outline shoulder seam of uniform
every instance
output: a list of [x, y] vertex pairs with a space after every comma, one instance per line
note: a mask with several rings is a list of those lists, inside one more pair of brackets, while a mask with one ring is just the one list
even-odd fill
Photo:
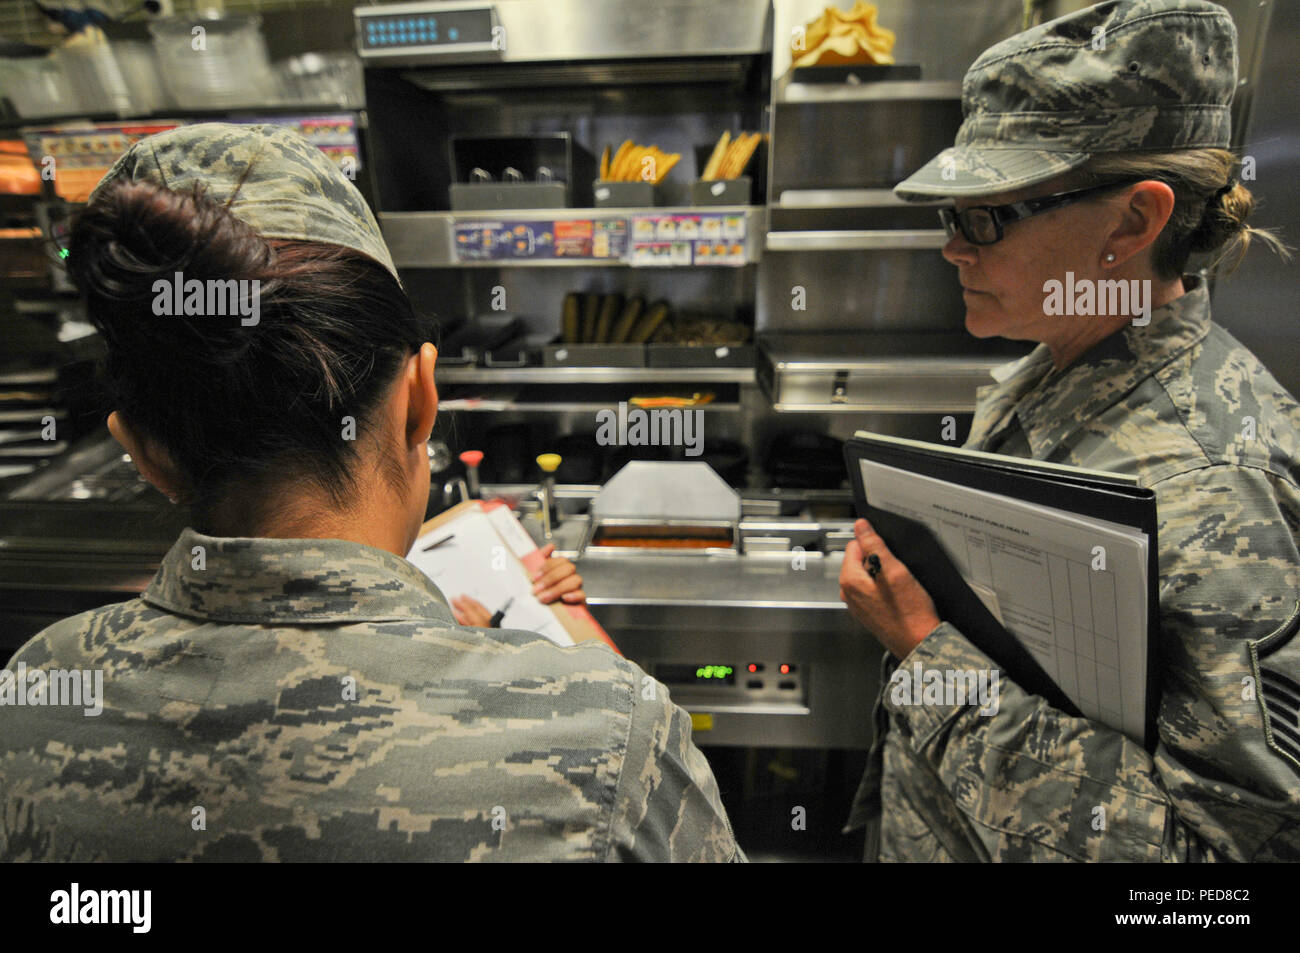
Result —
[[1233, 469], [1257, 471], [1271, 478], [1277, 479], [1291, 487], [1300, 493], [1300, 485], [1284, 474], [1279, 473], [1275, 470], [1265, 466], [1228, 461], [1214, 462], [1210, 461], [1202, 466], [1191, 466], [1177, 472], [1166, 475], [1148, 484], [1149, 488], [1155, 488], [1161, 484], [1178, 477], [1208, 469]]
[[616, 666], [628, 687], [630, 704], [618, 772], [614, 782], [606, 834], [606, 845], [603, 862], [608, 862], [615, 848], [615, 825], [620, 809], [620, 793], [622, 780], [626, 771], [631, 741], [631, 735], [635, 709], [637, 704], [635, 696], [635, 680], [631, 672], [630, 664], [626, 658], [616, 654], [615, 658]]
[[[1214, 466], [1214, 460], [1203, 442], [1190, 425], [1187, 414], [1187, 408], [1182, 407], [1170, 391], [1163, 377], [1163, 373], [1176, 361], [1186, 360], [1189, 367], [1177, 376], [1191, 379], [1191, 365], [1195, 363], [1195, 358], [1190, 351], [1203, 349], [1204, 336], [1184, 349], [1167, 362], [1153, 372], [1151, 376], [1161, 388], [1177, 416], [1180, 425], [1199, 450], [1207, 465]], [[1200, 469], [1194, 467], [1188, 469]]]

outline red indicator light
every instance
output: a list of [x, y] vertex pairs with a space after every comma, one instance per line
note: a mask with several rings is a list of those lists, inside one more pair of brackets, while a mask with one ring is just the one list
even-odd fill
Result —
[[758, 671], [758, 666], [754, 663], [750, 663], [748, 666], [748, 670], [750, 673], [754, 673]]
[[790, 666], [787, 664], [782, 664], [780, 667], [781, 674], [789, 674], [790, 670]]

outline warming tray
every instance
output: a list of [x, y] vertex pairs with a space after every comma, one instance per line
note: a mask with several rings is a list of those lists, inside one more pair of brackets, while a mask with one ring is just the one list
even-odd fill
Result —
[[1029, 348], [1022, 343], [1000, 340], [983, 341], [962, 333], [889, 334], [865, 332], [824, 332], [816, 333], [774, 333], [761, 336], [758, 343], [757, 377], [776, 411], [925, 413], [930, 412], [973, 412], [977, 388], [992, 382], [991, 370], [1026, 353]]

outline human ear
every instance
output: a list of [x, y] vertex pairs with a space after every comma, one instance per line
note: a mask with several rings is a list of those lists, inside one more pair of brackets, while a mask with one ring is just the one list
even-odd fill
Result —
[[1149, 180], [1138, 183], [1123, 198], [1122, 216], [1119, 224], [1111, 233], [1106, 242], [1104, 259], [1108, 265], [1121, 264], [1148, 248], [1156, 241], [1171, 216], [1175, 201], [1173, 191], [1166, 183]]
[[182, 483], [177, 468], [168, 455], [132, 426], [120, 412], [114, 411], [108, 417], [107, 426], [111, 434], [129, 456], [140, 475], [173, 502], [178, 502]]
[[408, 359], [404, 382], [407, 392], [406, 438], [408, 450], [419, 449], [423, 452], [423, 447], [430, 438], [437, 412], [438, 396], [434, 379], [437, 351], [433, 344], [426, 342]]

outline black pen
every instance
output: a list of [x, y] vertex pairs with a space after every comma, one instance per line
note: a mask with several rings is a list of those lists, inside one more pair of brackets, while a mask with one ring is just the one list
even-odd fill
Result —
[[513, 602], [513, 597], [510, 597], [500, 609], [492, 615], [489, 623], [489, 627], [499, 627], [507, 611]]
[[454, 533], [446, 536], [422, 548], [421, 552], [426, 552], [438, 547], [454, 538], [455, 534]]

